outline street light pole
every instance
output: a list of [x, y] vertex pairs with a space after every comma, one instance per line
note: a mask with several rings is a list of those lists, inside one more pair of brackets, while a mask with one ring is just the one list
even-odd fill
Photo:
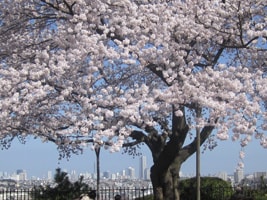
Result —
[[196, 192], [197, 196], [197, 200], [200, 200], [200, 130], [197, 126], [196, 132], [197, 136], [197, 144], [196, 159], [196, 173], [197, 185], [196, 189], [198, 190]]
[[[200, 200], [201, 199], [200, 194], [200, 184], [201, 186], [200, 179], [200, 127], [198, 123], [196, 123], [196, 140], [197, 138], [196, 146], [197, 144], [196, 153], [196, 181], [197, 185], [196, 183], [196, 188], [197, 200]], [[198, 120], [201, 116], [201, 107], [200, 109], [197, 105], [196, 112], [196, 116]]]
[[97, 181], [96, 188], [97, 186], [96, 191], [97, 196], [96, 199], [99, 200], [99, 194], [100, 178], [100, 152], [101, 146], [98, 146], [95, 148], [96, 160], [97, 165], [96, 163], [97, 169]]

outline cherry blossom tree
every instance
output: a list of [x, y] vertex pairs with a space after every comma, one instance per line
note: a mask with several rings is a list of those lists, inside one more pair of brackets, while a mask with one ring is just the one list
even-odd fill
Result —
[[[223, 140], [231, 139], [239, 142], [243, 148], [254, 138], [259, 139], [259, 143], [266, 148], [267, 140], [265, 133], [267, 116], [266, 108], [267, 92], [266, 68], [267, 58], [267, 11], [266, 2], [262, 0], [233, 1], [207, 0], [171, 0], [55, 0], [3, 0], [0, 4], [0, 118], [0, 146], [8, 148], [14, 138], [18, 137], [23, 141], [29, 134], [57, 144], [62, 154], [69, 156], [91, 144], [96, 148], [103, 145], [113, 152], [119, 151], [123, 146], [133, 152], [133, 146], [143, 143], [150, 149], [154, 164], [151, 168], [151, 179], [153, 186], [155, 199], [179, 199], [178, 185], [180, 168], [183, 162], [196, 152], [196, 129], [200, 134], [200, 143], [209, 148], [216, 146], [216, 139]], [[186, 142], [188, 137], [193, 138]]]

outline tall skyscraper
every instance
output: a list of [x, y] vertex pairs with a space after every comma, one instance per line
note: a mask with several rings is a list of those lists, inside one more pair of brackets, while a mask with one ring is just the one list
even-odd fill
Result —
[[146, 163], [146, 157], [145, 156], [141, 156], [140, 159], [140, 165], [139, 178], [141, 179], [145, 179], [145, 175]]

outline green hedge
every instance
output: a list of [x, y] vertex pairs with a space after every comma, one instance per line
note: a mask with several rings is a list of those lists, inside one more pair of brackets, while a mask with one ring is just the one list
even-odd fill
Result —
[[[219, 178], [213, 177], [201, 177], [201, 199], [216, 200], [223, 200], [228, 199], [232, 196], [234, 192], [232, 189], [231, 184]], [[196, 198], [196, 178], [191, 178], [189, 179], [181, 180], [179, 186], [181, 200], [195, 200]]]

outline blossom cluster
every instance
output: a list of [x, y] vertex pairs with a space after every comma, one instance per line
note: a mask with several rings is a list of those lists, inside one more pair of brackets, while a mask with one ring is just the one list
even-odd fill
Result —
[[[222, 2], [218, 0], [188, 1], [175, 0], [171, 1], [94, 0], [58, 1], [11, 0], [0, 2], [1, 11], [0, 36], [1, 49], [0, 55], [0, 139], [11, 136], [32, 134], [36, 136], [58, 138], [68, 135], [94, 138], [95, 145], [110, 144], [111, 151], [118, 151], [135, 128], [158, 127], [159, 123], [156, 119], [163, 118], [167, 119], [172, 117], [173, 113], [179, 118], [185, 115], [192, 131], [197, 127], [214, 126], [218, 139], [224, 140], [230, 138], [240, 141], [242, 146], [247, 145], [255, 135], [260, 139], [263, 146], [267, 148], [267, 140], [265, 135], [267, 118], [266, 108], [267, 94], [266, 65], [267, 61], [266, 40], [267, 36], [266, 7], [262, 1], [255, 0]], [[201, 108], [201, 116], [197, 116], [195, 107]]]

